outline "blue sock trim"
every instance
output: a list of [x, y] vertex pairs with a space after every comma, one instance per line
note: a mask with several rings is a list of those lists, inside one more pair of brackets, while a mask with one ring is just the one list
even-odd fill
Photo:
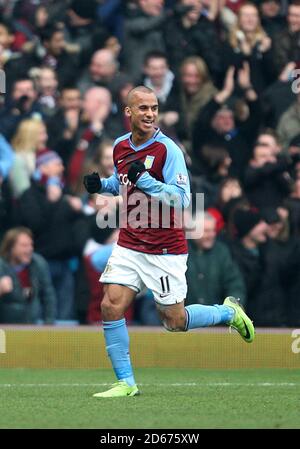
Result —
[[102, 322], [103, 326], [103, 329], [110, 329], [120, 327], [127, 323], [124, 317], [123, 319], [114, 321], [104, 321]]
[[189, 313], [186, 307], [185, 309], [186, 319], [185, 330], [186, 332], [189, 328], [190, 318]]

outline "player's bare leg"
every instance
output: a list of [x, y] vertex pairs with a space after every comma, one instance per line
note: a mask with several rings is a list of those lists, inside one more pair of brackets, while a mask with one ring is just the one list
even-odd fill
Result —
[[92, 396], [99, 398], [114, 397], [135, 396], [139, 394], [139, 390], [136, 386], [132, 370], [129, 352], [129, 337], [124, 316], [125, 312], [130, 305], [136, 294], [133, 290], [125, 286], [119, 285], [107, 284], [104, 288], [104, 296], [101, 305], [103, 323], [103, 327], [106, 344], [106, 348], [118, 381], [116, 384], [113, 384], [111, 389], [102, 393], [97, 393]]

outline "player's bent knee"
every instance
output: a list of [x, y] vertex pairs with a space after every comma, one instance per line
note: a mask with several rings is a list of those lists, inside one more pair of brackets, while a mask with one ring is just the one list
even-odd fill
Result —
[[102, 301], [101, 304], [101, 313], [104, 317], [111, 314], [115, 309], [115, 307], [114, 305], [107, 296], [105, 296]]
[[184, 325], [180, 324], [179, 326], [177, 323], [168, 322], [167, 320], [163, 320], [162, 323], [165, 329], [170, 332], [182, 332], [186, 330]]

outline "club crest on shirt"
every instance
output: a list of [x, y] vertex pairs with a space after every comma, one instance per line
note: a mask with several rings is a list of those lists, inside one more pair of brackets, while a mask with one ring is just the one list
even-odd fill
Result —
[[187, 176], [182, 174], [183, 173], [178, 173], [176, 177], [177, 183], [179, 185], [186, 185], [187, 183]]
[[155, 156], [153, 156], [147, 155], [144, 163], [145, 167], [147, 170], [152, 168], [154, 162]]

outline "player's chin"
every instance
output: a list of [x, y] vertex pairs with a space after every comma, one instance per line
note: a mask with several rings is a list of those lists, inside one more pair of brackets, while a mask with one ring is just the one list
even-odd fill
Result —
[[140, 124], [141, 128], [144, 132], [148, 132], [154, 128], [154, 122], [141, 122]]

